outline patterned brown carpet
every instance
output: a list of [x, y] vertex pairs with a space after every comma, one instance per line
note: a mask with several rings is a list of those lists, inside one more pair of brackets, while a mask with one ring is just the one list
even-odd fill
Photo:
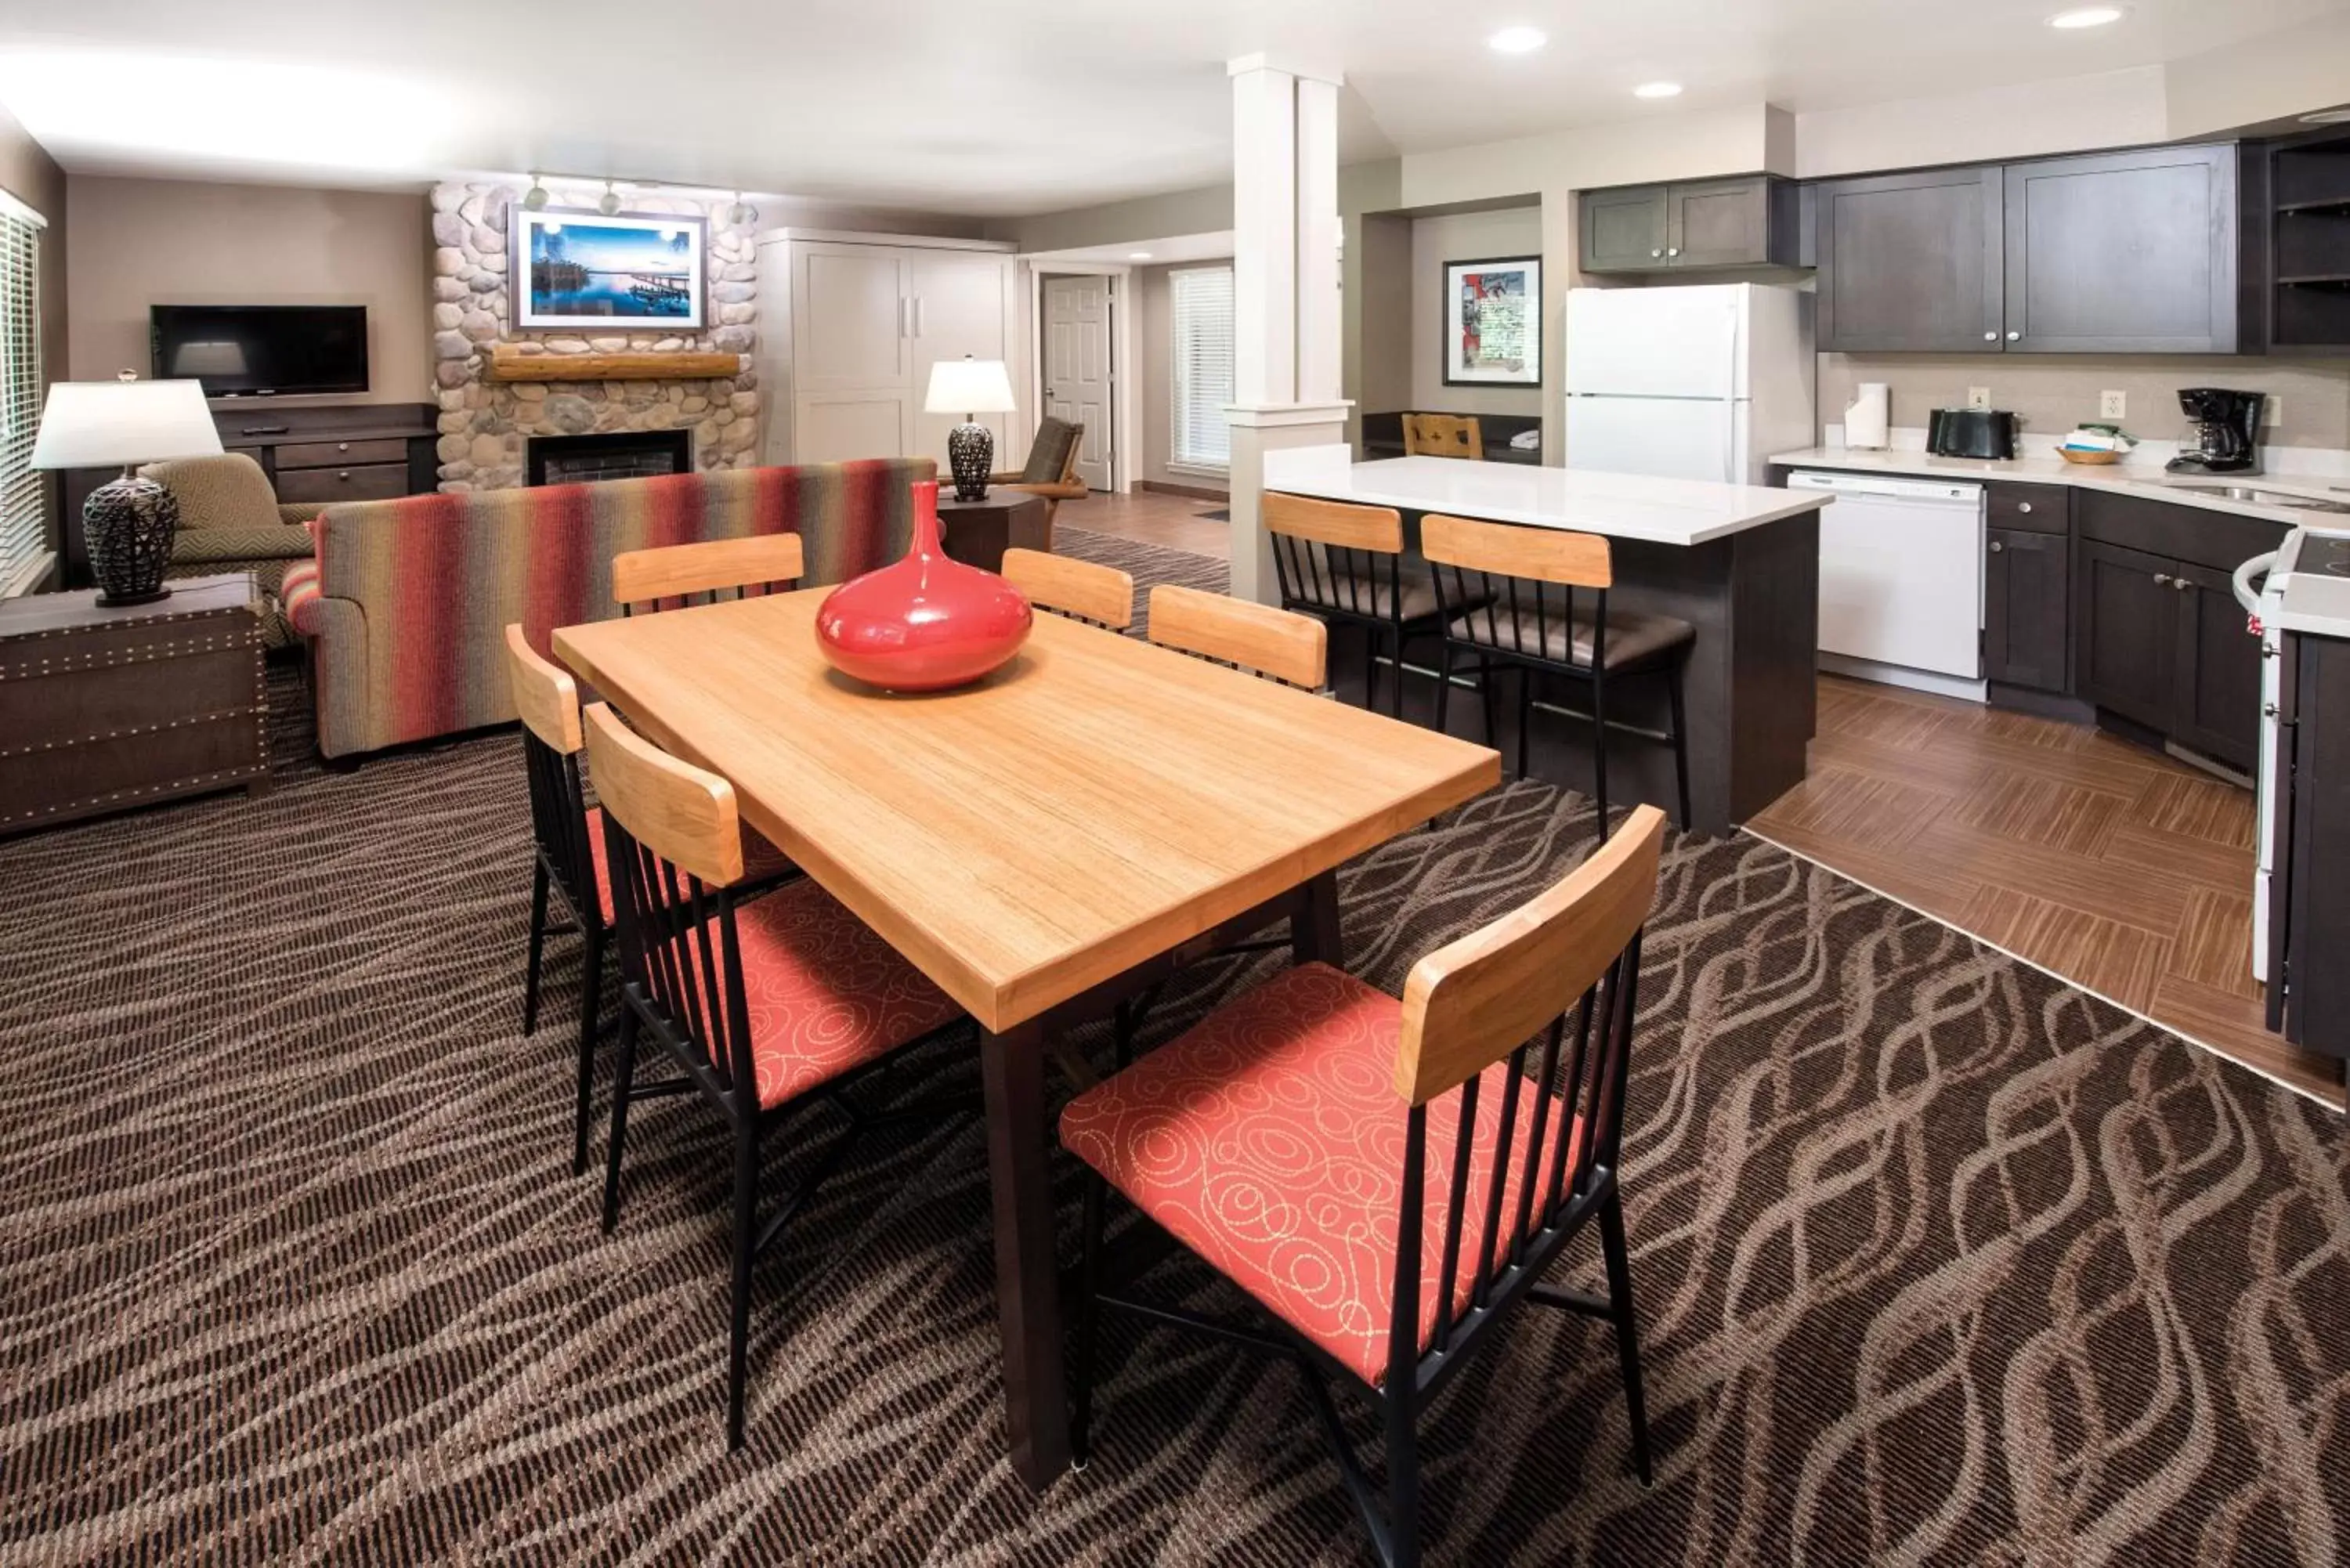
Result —
[[[526, 859], [519, 747], [501, 733], [328, 774], [307, 760], [296, 690], [280, 679], [280, 789], [148, 812], [0, 845], [0, 1563], [1358, 1563], [1365, 1552], [1294, 1373], [1213, 1345], [1124, 1327], [1112, 1333], [1095, 1465], [1032, 1500], [1002, 1461], [983, 1137], [969, 1122], [876, 1140], [760, 1271], [748, 1450], [730, 1458], [722, 1436], [725, 1158], [710, 1117], [657, 1104], [639, 1120], [622, 1233], [599, 1234], [591, 1184], [567, 1176], [567, 1002], [530, 1039], [518, 1032]], [[1660, 1474], [1648, 1494], [1628, 1480], [1619, 1380], [1601, 1326], [1534, 1314], [1447, 1396], [1427, 1443], [1432, 1558], [1447, 1563], [2333, 1563], [2350, 1529], [2350, 1204], [2340, 1128], [2306, 1103], [1775, 848], [1746, 839], [1673, 843], [1650, 934], [1627, 1135], [1627, 1199]], [[1355, 863], [1343, 880], [1349, 964], [1392, 989], [1421, 951], [1514, 904], [1586, 851], [1593, 821], [1580, 799], [1521, 782]], [[1066, 548], [1211, 582], [1217, 564], [1072, 532]], [[941, 1048], [903, 1087], [916, 1095], [972, 1083], [965, 1053]], [[1227, 1288], [1179, 1262], [1160, 1288], [1221, 1302]], [[1161, 1016], [1176, 1023], [1234, 975], [1204, 975]]]

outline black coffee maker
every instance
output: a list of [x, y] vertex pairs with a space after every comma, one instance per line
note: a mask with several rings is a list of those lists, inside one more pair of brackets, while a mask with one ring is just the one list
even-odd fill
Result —
[[2206, 388], [2181, 389], [2180, 406], [2195, 427], [2192, 440], [2167, 466], [2168, 472], [2180, 473], [2249, 474], [2259, 472], [2257, 441], [2265, 399], [2263, 393]]

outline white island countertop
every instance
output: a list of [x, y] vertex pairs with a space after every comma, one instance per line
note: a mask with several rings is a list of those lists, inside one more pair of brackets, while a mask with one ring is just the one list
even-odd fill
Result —
[[1263, 456], [1265, 489], [1334, 501], [1596, 534], [1612, 538], [1690, 547], [1816, 509], [1831, 498], [1783, 489], [1425, 456], [1356, 462], [1349, 447], [1336, 444], [1272, 451]]

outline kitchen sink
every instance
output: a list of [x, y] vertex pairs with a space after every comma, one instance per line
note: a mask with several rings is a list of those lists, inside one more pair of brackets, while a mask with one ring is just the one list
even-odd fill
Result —
[[2328, 514], [2350, 514], [2350, 503], [2342, 502], [2278, 492], [2253, 485], [2198, 482], [2170, 483], [2168, 488], [2210, 494], [2249, 503]]

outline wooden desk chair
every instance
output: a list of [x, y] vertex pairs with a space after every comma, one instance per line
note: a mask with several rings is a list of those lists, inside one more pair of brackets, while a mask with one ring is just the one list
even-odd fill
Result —
[[[1591, 692], [1595, 793], [1601, 833], [1608, 823], [1607, 691], [1612, 680], [1657, 675], [1667, 684], [1681, 823], [1690, 820], [1682, 672], [1696, 632], [1690, 623], [1674, 617], [1634, 610], [1609, 611], [1612, 547], [1605, 536], [1469, 520], [1431, 513], [1421, 520], [1421, 552], [1434, 568], [1435, 589], [1444, 607], [1444, 651], [1437, 726], [1441, 729], [1455, 658], [1465, 655], [1488, 688], [1501, 667], [1519, 670], [1520, 776], [1529, 772], [1534, 680], [1544, 674], [1582, 681]], [[1499, 744], [1493, 730], [1494, 704], [1488, 701], [1488, 742]]]
[[[775, 1237], [868, 1125], [934, 1110], [870, 1116], [840, 1091], [894, 1054], [962, 1021], [955, 1004], [813, 881], [804, 878], [754, 899], [741, 896], [743, 829], [731, 784], [675, 759], [626, 728], [602, 702], [584, 712], [588, 753], [602, 804], [623, 976], [619, 1064], [613, 1098], [603, 1214], [607, 1232], [616, 1228], [627, 1111], [632, 1098], [678, 1092], [696, 1094], [726, 1121], [735, 1144], [727, 1424], [731, 1448], [743, 1444], [750, 1271], [756, 1253]], [[762, 1142], [787, 1112], [816, 1094], [828, 1098], [850, 1123], [764, 1227], [756, 1222]], [[683, 1077], [639, 1088], [633, 1080], [639, 1034], [648, 1033], [674, 1061]]]
[[1480, 421], [1477, 417], [1424, 413], [1407, 413], [1402, 417], [1406, 455], [1427, 455], [1478, 461], [1486, 460]]
[[737, 599], [747, 596], [754, 587], [765, 594], [795, 589], [805, 566], [802, 541], [796, 533], [775, 533], [623, 552], [613, 557], [612, 592], [624, 615], [715, 602], [729, 589]]
[[[1180, 1037], [1072, 1100], [1059, 1120], [1061, 1142], [1088, 1166], [1071, 1374], [1076, 1453], [1088, 1453], [1097, 1308], [1118, 1307], [1285, 1355], [1299, 1363], [1352, 1498], [1384, 1563], [1404, 1568], [1419, 1562], [1417, 1417], [1523, 1301], [1607, 1317], [1615, 1327], [1637, 1475], [1648, 1485], [1650, 1462], [1619, 1181], [1620, 1136], [1644, 924], [1655, 898], [1664, 822], [1645, 805], [1588, 860], [1531, 903], [1419, 960], [1399, 1001], [1325, 964], [1301, 965], [1222, 1005]], [[1109, 1188], [1272, 1311], [1274, 1333], [1214, 1322], [1101, 1289], [1105, 1192]], [[1385, 1420], [1388, 1505], [1385, 1518], [1326, 1392], [1331, 1378], [1367, 1397]], [[1609, 1287], [1606, 1299], [1540, 1283], [1543, 1272], [1596, 1220]], [[1274, 1205], [1232, 1205], [1219, 1196], [1237, 1183]], [[1389, 1184], [1358, 1179], [1391, 1159], [1399, 1168]]]
[[1153, 587], [1149, 597], [1149, 639], [1154, 643], [1316, 693], [1326, 687], [1326, 627], [1314, 618], [1177, 585]]
[[1393, 716], [1402, 716], [1404, 648], [1411, 639], [1440, 634], [1440, 607], [1431, 584], [1405, 578], [1401, 570], [1404, 539], [1400, 515], [1395, 509], [1343, 504], [1268, 491], [1263, 497], [1261, 515], [1272, 540], [1283, 609], [1304, 611], [1325, 620], [1359, 626], [1367, 632], [1365, 707], [1376, 708], [1378, 669], [1383, 648], [1391, 654], [1396, 672], [1389, 705]]
[[1105, 629], [1124, 631], [1131, 628], [1134, 617], [1134, 584], [1131, 575], [1109, 566], [1015, 546], [1004, 551], [1001, 574], [1037, 607]]
[[[600, 1012], [603, 959], [611, 940], [614, 916], [599, 807], [588, 805], [579, 761], [584, 743], [577, 684], [571, 674], [533, 651], [520, 624], [504, 629], [511, 689], [521, 721], [534, 844], [534, 878], [525, 987], [524, 1033], [534, 1033], [540, 1005], [545, 939], [577, 932], [583, 941], [573, 1175], [586, 1172], [596, 1044], [607, 1026]], [[754, 832], [743, 847], [752, 886], [764, 887], [798, 873], [786, 857]], [[549, 924], [550, 893], [559, 896], [573, 923], [559, 927]]]
[[1041, 496], [1046, 501], [1047, 544], [1059, 501], [1087, 499], [1091, 490], [1076, 473], [1086, 426], [1048, 416], [1041, 421], [1023, 470], [993, 473], [988, 483]]

